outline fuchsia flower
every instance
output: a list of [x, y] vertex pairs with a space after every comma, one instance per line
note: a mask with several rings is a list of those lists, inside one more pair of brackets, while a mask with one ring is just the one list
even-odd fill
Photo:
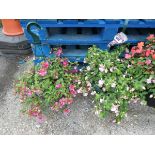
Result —
[[57, 89], [61, 88], [62, 86], [62, 84], [58, 84], [54, 87]]
[[149, 59], [144, 62], [148, 65], [151, 64], [151, 60]]
[[139, 42], [137, 45], [138, 48], [141, 49], [143, 48], [144, 44], [144, 42]]
[[74, 97], [77, 93], [75, 89], [75, 86], [71, 84], [69, 87], [70, 92]]
[[131, 55], [129, 54], [125, 54], [125, 58], [127, 59], [131, 58]]
[[58, 111], [60, 107], [59, 103], [57, 102], [56, 101], [52, 107], [51, 105], [51, 110], [54, 111]]
[[39, 75], [41, 76], [45, 76], [47, 73], [48, 72], [44, 69], [40, 69], [38, 72]]
[[77, 67], [78, 66], [74, 66], [74, 69], [73, 69], [69, 72], [73, 74], [75, 73], [78, 73], [79, 71]]
[[46, 120], [46, 119], [45, 115], [41, 114], [40, 114], [36, 117], [36, 121], [41, 124], [42, 122], [43, 124]]
[[49, 63], [47, 62], [43, 62], [42, 64], [42, 68], [47, 69], [48, 69], [49, 65]]
[[57, 55], [59, 58], [62, 53], [62, 48], [59, 48], [56, 53], [56, 57]]
[[36, 117], [41, 114], [41, 111], [39, 107], [37, 106], [33, 107], [33, 108], [29, 110], [29, 115], [35, 117]]
[[68, 98], [67, 101], [68, 106], [69, 105], [73, 103], [73, 99], [72, 98]]
[[155, 38], [154, 34], [151, 34], [145, 39], [150, 40], [151, 40]]
[[72, 85], [72, 83], [69, 87], [70, 90], [74, 90], [75, 89], [75, 85]]
[[33, 92], [29, 89], [26, 94], [27, 94], [27, 96], [31, 97], [33, 93], [31, 93]]
[[146, 50], [146, 57], [147, 57], [152, 53], [151, 50]]
[[39, 89], [36, 89], [32, 91], [34, 92], [34, 93], [38, 95], [39, 95], [43, 92]]
[[67, 98], [62, 98], [59, 100], [60, 108], [63, 108], [64, 105], [67, 104]]
[[63, 112], [66, 117], [71, 111], [70, 109], [64, 109]]
[[65, 60], [63, 62], [63, 67], [67, 67], [68, 66], [68, 62], [69, 61]]

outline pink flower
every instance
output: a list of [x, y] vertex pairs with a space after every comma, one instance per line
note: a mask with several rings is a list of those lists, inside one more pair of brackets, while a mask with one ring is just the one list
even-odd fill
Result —
[[39, 95], [43, 92], [39, 89], [35, 89], [37, 90], [33, 90], [33, 91], [35, 94]]
[[74, 96], [76, 96], [77, 92], [75, 90], [71, 90], [70, 93]]
[[37, 106], [35, 107], [33, 107], [33, 108], [29, 110], [29, 115], [34, 117], [38, 117], [36, 116], [40, 115], [41, 111], [39, 107]]
[[45, 76], [47, 73], [48, 72], [44, 69], [40, 69], [38, 72], [39, 75], [41, 76]]
[[63, 67], [67, 67], [68, 66], [68, 62], [69, 61], [65, 60], [63, 62]]
[[57, 55], [59, 58], [62, 53], [62, 48], [59, 48], [56, 53], [56, 57]]
[[60, 107], [58, 102], [55, 102], [53, 106], [51, 106], [51, 110], [54, 111], [58, 111]]
[[61, 88], [62, 86], [62, 84], [58, 84], [54, 87], [57, 89]]
[[75, 86], [71, 84], [69, 87], [69, 90], [74, 90], [75, 88]]
[[49, 63], [48, 62], [44, 62], [43, 61], [42, 66], [44, 69], [48, 69], [49, 65]]
[[67, 99], [65, 98], [61, 98], [59, 101], [60, 105], [60, 109], [61, 108], [67, 103]]
[[36, 117], [36, 121], [41, 124], [41, 123], [45, 122], [46, 118], [43, 114], [41, 114]]
[[131, 58], [131, 55], [129, 54], [125, 54], [125, 58], [127, 59]]
[[69, 105], [73, 103], [73, 99], [72, 98], [68, 98], [67, 101], [68, 106]]
[[63, 112], [66, 117], [71, 111], [70, 109], [64, 109]]
[[146, 57], [147, 57], [151, 54], [151, 50], [146, 50]]
[[74, 69], [70, 70], [70, 73], [74, 73], [72, 74], [77, 73], [78, 73], [79, 70], [78, 70], [77, 66], [74, 66]]
[[154, 34], [151, 34], [145, 39], [150, 40], [151, 40], [155, 38]]
[[74, 97], [77, 93], [75, 89], [75, 86], [71, 84], [69, 87], [70, 92]]
[[144, 45], [144, 42], [141, 42], [137, 44], [137, 47], [140, 49], [142, 49]]
[[82, 93], [82, 87], [78, 89], [77, 92], [78, 93]]
[[144, 62], [148, 65], [151, 64], [151, 60], [149, 59]]
[[30, 90], [27, 91], [27, 96], [30, 96], [28, 97], [32, 96], [32, 91]]

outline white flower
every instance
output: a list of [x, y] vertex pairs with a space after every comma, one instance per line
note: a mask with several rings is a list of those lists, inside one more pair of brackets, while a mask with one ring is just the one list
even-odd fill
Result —
[[126, 96], [123, 97], [124, 99], [128, 99], [128, 97]]
[[86, 81], [88, 87], [91, 87], [91, 83], [88, 81]]
[[148, 97], [153, 98], [153, 94], [152, 94]]
[[85, 58], [84, 57], [84, 61], [82, 62], [86, 63], [87, 62]]
[[150, 78], [145, 81], [149, 84], [150, 84], [152, 80], [151, 78]]
[[118, 113], [118, 109], [119, 105], [115, 105], [113, 104], [111, 108], [111, 111], [117, 113]]
[[99, 116], [99, 114], [100, 114], [102, 110], [96, 110], [95, 113], [95, 115]]
[[86, 76], [85, 79], [86, 80], [89, 78]]
[[100, 103], [103, 103], [104, 101], [104, 99], [100, 99]]
[[99, 71], [102, 72], [105, 70], [105, 66], [102, 64], [100, 64], [99, 67]]
[[126, 67], [130, 68], [132, 66], [128, 64], [128, 66]]
[[87, 69], [89, 72], [91, 68], [89, 67], [91, 66], [87, 66]]
[[148, 103], [145, 101], [141, 101], [140, 104], [142, 105], [146, 105]]
[[79, 79], [78, 84], [81, 84], [81, 81]]
[[117, 122], [117, 124], [120, 124], [120, 122]]
[[77, 92], [78, 93], [82, 93], [82, 87], [78, 89]]
[[107, 73], [108, 71], [106, 68], [104, 72]]
[[88, 96], [88, 93], [83, 93], [83, 96]]
[[112, 66], [110, 69], [110, 72], [113, 72], [114, 70], [114, 68]]
[[126, 76], [124, 73], [123, 77], [125, 78]]
[[133, 88], [129, 91], [133, 92], [135, 89]]
[[120, 61], [120, 59], [117, 59], [117, 61]]
[[143, 90], [147, 90], [146, 89], [143, 85], [142, 88]]
[[128, 92], [129, 88], [129, 87], [126, 88]]
[[107, 91], [106, 90], [105, 87], [102, 88], [103, 92]]
[[116, 83], [112, 83], [111, 86], [113, 88], [117, 87], [116, 86]]
[[91, 95], [95, 95], [96, 93], [96, 91], [91, 92]]
[[90, 91], [92, 87], [88, 87], [88, 89], [87, 87], [88, 91]]
[[80, 69], [78, 70], [81, 72], [84, 70]]
[[104, 83], [104, 79], [103, 81], [102, 79], [98, 81], [98, 86], [101, 87], [102, 87]]

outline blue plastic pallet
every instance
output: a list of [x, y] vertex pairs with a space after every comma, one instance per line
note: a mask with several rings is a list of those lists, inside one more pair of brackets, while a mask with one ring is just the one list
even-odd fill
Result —
[[[34, 27], [33, 31], [39, 36], [42, 43], [56, 44], [58, 41], [58, 44], [86, 44], [95, 44], [99, 43], [99, 44], [108, 40], [108, 41], [113, 39], [113, 37], [118, 31], [119, 26], [120, 28], [120, 24], [121, 20], [32, 20], [39, 24], [42, 28], [41, 30], [35, 29]], [[91, 34], [88, 36], [84, 33], [83, 33], [80, 35], [74, 34], [74, 36], [71, 34], [66, 33], [65, 35], [59, 34], [49, 35], [49, 30], [54, 28], [59, 28], [60, 30], [64, 28], [76, 28], [74, 29], [81, 28], [96, 28], [100, 29], [100, 31], [97, 36]], [[26, 21], [27, 20], [21, 20], [21, 23], [25, 31], [25, 33], [28, 39], [31, 43], [33, 43], [33, 39], [32, 38], [27, 32], [26, 27], [30, 20]], [[78, 37], [78, 41], [77, 39]]]
[[[127, 34], [129, 43], [135, 44], [140, 41], [145, 41], [146, 36], [150, 33], [154, 33], [155, 31], [155, 20], [129, 20], [126, 26], [126, 21], [121, 19], [117, 20], [102, 20], [104, 19], [96, 20], [63, 20], [59, 19], [51, 20], [39, 20], [33, 19], [31, 20], [21, 20], [21, 25], [23, 26], [25, 33], [26, 37], [28, 38], [29, 42], [33, 44], [33, 40], [31, 36], [27, 31], [26, 27], [29, 22], [34, 22], [38, 23], [41, 27], [41, 30], [37, 29], [36, 27], [32, 27], [32, 31], [39, 36], [41, 43], [41, 45], [35, 45], [33, 46], [33, 50], [36, 56], [38, 57], [43, 56], [48, 57], [52, 56], [50, 52], [51, 52], [51, 46], [61, 46], [66, 45], [67, 47], [68, 48], [64, 49], [64, 54], [63, 56], [67, 57], [72, 61], [77, 61], [82, 62], [86, 54], [86, 53], [88, 46], [95, 45], [103, 49], [106, 49], [108, 44], [118, 32], [121, 32], [125, 25], [126, 29], [125, 33]], [[82, 48], [76, 48], [77, 46], [78, 45], [82, 46]], [[68, 47], [72, 45], [72, 47]]]
[[[26, 30], [26, 26], [30, 21], [34, 21], [41, 25], [42, 29], [40, 30], [34, 29], [33, 31], [40, 36], [41, 42], [47, 44], [84, 44], [82, 45], [88, 44], [92, 45], [93, 44], [97, 44], [110, 42], [113, 38], [115, 34], [119, 33], [119, 28], [123, 28], [125, 23], [125, 20], [21, 20], [21, 23], [25, 31], [25, 33], [28, 39], [32, 44], [33, 42], [32, 37], [28, 34]], [[66, 34], [57, 33], [50, 35], [49, 34], [47, 30], [57, 28], [61, 29], [66, 28], [71, 28], [69, 27], [80, 28], [89, 28], [87, 27], [96, 28], [100, 29], [100, 32], [96, 35], [87, 35], [84, 33], [80, 35], [74, 34], [74, 35], [66, 33]], [[155, 20], [129, 20], [127, 26], [126, 24], [127, 29], [130, 29], [129, 32], [134, 30], [132, 29], [140, 29], [144, 28], [145, 29], [150, 29], [155, 28]], [[138, 41], [144, 40], [147, 34], [141, 34], [137, 31], [136, 30], [134, 34], [130, 33], [128, 34], [129, 38], [128, 42], [133, 43], [140, 42]], [[149, 30], [148, 31], [149, 34]]]

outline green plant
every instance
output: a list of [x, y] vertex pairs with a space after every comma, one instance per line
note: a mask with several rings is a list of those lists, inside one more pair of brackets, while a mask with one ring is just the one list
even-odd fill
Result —
[[150, 35], [147, 39], [148, 40], [146, 43], [142, 42], [138, 43], [137, 46], [132, 47], [131, 51], [130, 52], [125, 54], [126, 62], [127, 60], [129, 64], [132, 64], [130, 68], [128, 70], [128, 74], [130, 74], [133, 76], [134, 86], [135, 90], [139, 92], [139, 97], [144, 100], [147, 94], [150, 94], [150, 97], [155, 97], [155, 37], [154, 35]]
[[132, 88], [130, 88], [128, 84], [131, 80], [129, 75], [129, 77], [125, 74], [128, 65], [126, 61], [119, 59], [119, 55], [124, 51], [125, 47], [121, 46], [114, 51], [110, 53], [107, 51], [103, 51], [93, 46], [93, 47], [89, 49], [87, 57], [85, 61], [88, 65], [84, 71], [83, 72], [85, 77], [84, 78], [88, 80], [91, 84], [93, 86], [91, 90], [91, 94], [95, 96], [94, 101], [96, 104], [96, 114], [102, 117], [106, 116], [110, 111], [114, 112], [116, 116], [116, 121], [119, 122], [125, 115], [127, 111], [128, 103], [128, 101], [134, 96], [130, 93], [129, 93]]
[[17, 81], [16, 86], [16, 90], [17, 94], [19, 94], [23, 107], [22, 111], [30, 115], [30, 116], [34, 116], [37, 120], [42, 121], [44, 118], [45, 114], [48, 109], [50, 109], [53, 111], [57, 111], [62, 110], [66, 116], [70, 111], [71, 110], [67, 107], [73, 103], [73, 97], [77, 96], [78, 82], [80, 78], [80, 74], [78, 74], [77, 63], [72, 63], [67, 60], [69, 59], [64, 58], [60, 58], [60, 54], [62, 53], [62, 49], [58, 49], [56, 52], [57, 57], [49, 59], [47, 59], [34, 67], [27, 73]]
[[[151, 66], [151, 71], [150, 66], [146, 65], [147, 66], [140, 65], [136, 62], [142, 61], [143, 58], [139, 57], [130, 58], [129, 53], [126, 53], [125, 58], [120, 59], [120, 55], [126, 50], [127, 45], [121, 45], [113, 50], [112, 52], [104, 51], [94, 46], [89, 49], [88, 54], [85, 60], [88, 66], [84, 69], [83, 73], [84, 79], [88, 81], [92, 87], [90, 92], [94, 97], [94, 101], [96, 104], [95, 109], [96, 107], [96, 114], [101, 117], [105, 117], [109, 112], [113, 112], [116, 117], [116, 122], [119, 123], [121, 119], [125, 117], [128, 110], [128, 104], [133, 100], [137, 99], [141, 100], [141, 104], [146, 104], [146, 100], [145, 95], [149, 92], [154, 92], [155, 90], [154, 84], [150, 85], [146, 82], [150, 77], [154, 80], [154, 61]], [[84, 87], [87, 85], [86, 82]], [[144, 61], [147, 63], [147, 60]]]

